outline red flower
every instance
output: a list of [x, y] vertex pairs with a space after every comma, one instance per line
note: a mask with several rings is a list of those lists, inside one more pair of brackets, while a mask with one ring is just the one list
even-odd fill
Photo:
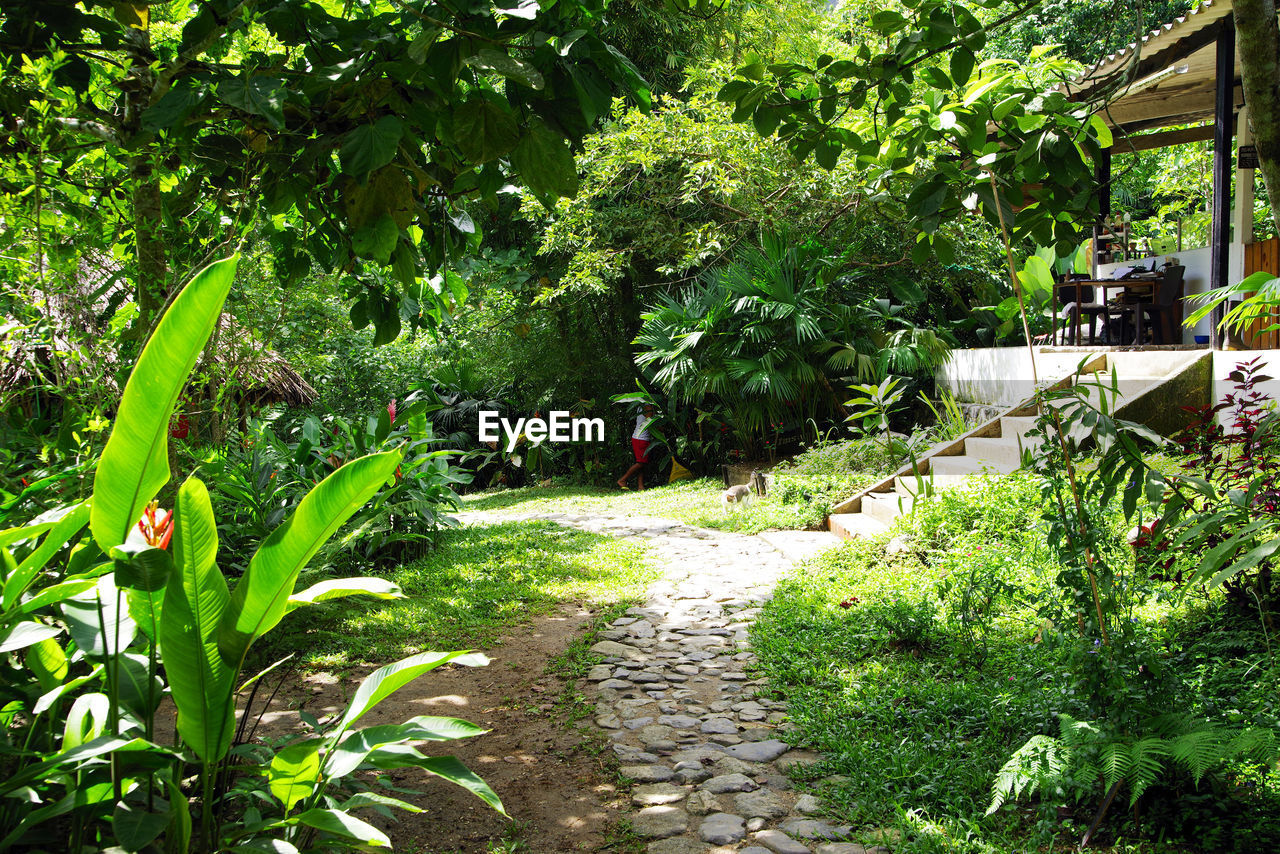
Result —
[[858, 596], [850, 596], [850, 597], [840, 602], [838, 606], [844, 609], [848, 609], [861, 602]]
[[397, 409], [396, 405], [397, 401], [393, 397], [387, 407], [387, 410], [389, 415], [390, 421], [394, 424], [396, 417]]
[[144, 510], [137, 526], [143, 540], [149, 545], [162, 549], [168, 548], [173, 529], [172, 511], [159, 508], [158, 501], [153, 500]]

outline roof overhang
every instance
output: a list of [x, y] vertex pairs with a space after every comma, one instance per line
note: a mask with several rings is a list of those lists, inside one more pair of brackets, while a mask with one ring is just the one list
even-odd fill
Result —
[[[1075, 101], [1106, 101], [1102, 114], [1109, 126], [1123, 134], [1211, 120], [1214, 116], [1215, 100], [1217, 40], [1225, 21], [1232, 15], [1232, 0], [1204, 0], [1186, 15], [1153, 31], [1146, 36], [1104, 59], [1084, 73], [1055, 88]], [[1237, 53], [1233, 94], [1234, 106], [1238, 109], [1243, 102]]]

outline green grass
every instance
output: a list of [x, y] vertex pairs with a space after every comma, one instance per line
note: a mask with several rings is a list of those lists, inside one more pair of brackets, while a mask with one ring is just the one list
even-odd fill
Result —
[[587, 486], [555, 486], [489, 490], [464, 496], [465, 509], [517, 513], [578, 512], [603, 512], [658, 516], [674, 519], [695, 526], [751, 534], [766, 530], [787, 529], [814, 529], [823, 527], [831, 507], [889, 472], [893, 466], [877, 443], [862, 440], [818, 444], [793, 459], [778, 464], [771, 471], [775, 479], [770, 495], [754, 499], [749, 506], [726, 508], [721, 498], [724, 488], [720, 479], [704, 478], [654, 486], [642, 492]]
[[[1088, 715], [1083, 698], [1075, 696], [1065, 648], [1036, 642], [1041, 623], [1031, 601], [1044, 601], [1057, 568], [1040, 527], [1039, 493], [1031, 476], [980, 478], [973, 490], [924, 501], [896, 530], [911, 537], [907, 552], [887, 556], [884, 540], [850, 542], [793, 571], [779, 586], [751, 633], [774, 696], [788, 700], [797, 738], [828, 756], [805, 776], [837, 818], [867, 833], [876, 828], [893, 828], [904, 835], [894, 854], [1067, 849], [1089, 823], [1098, 799], [1089, 794], [1065, 818], [1027, 801], [985, 817], [994, 776], [1011, 754], [1034, 734], [1058, 735], [1057, 714]], [[1231, 725], [1277, 726], [1280, 673], [1255, 615], [1230, 614], [1220, 594], [1189, 608], [1154, 601], [1136, 612], [1176, 677], [1177, 705], [1192, 713]], [[1113, 810], [1105, 828], [1110, 851], [1159, 852], [1276, 850], [1277, 774], [1195, 785], [1175, 774], [1143, 801], [1139, 825], [1125, 809]]]
[[[995, 772], [1032, 733], [1054, 731], [1056, 710], [1041, 674], [1053, 665], [1032, 641], [1034, 626], [1009, 618], [981, 656], [938, 617], [934, 586], [941, 574], [912, 558], [886, 559], [881, 541], [855, 541], [825, 556], [781, 584], [753, 631], [753, 643], [775, 690], [790, 702], [790, 715], [805, 739], [829, 757], [813, 776], [844, 775], [845, 781], [819, 789], [836, 817], [859, 828], [895, 827], [916, 835], [964, 836], [985, 810]], [[983, 834], [999, 847], [1011, 837], [999, 827]], [[922, 840], [894, 851], [935, 851]], [[937, 831], [921, 829], [930, 821], [942, 821]], [[911, 808], [922, 811], [916, 820], [902, 814]]]
[[270, 649], [263, 656], [301, 652], [303, 665], [310, 668], [340, 668], [359, 663], [381, 663], [430, 649], [488, 648], [506, 630], [570, 600], [601, 608], [632, 601], [656, 575], [640, 544], [541, 522], [503, 522], [443, 532], [440, 547], [429, 555], [385, 574], [405, 591], [404, 599], [381, 601], [355, 598], [294, 612], [271, 637]]

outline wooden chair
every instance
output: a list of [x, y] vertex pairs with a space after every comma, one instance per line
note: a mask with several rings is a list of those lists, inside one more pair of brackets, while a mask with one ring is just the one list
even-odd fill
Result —
[[[1100, 317], [1102, 321], [1102, 342], [1108, 346], [1112, 343], [1110, 339], [1110, 322], [1112, 315], [1118, 312], [1114, 306], [1093, 302], [1092, 291], [1088, 302], [1083, 302], [1072, 310], [1077, 314], [1089, 318], [1088, 326], [1090, 342], [1097, 343], [1097, 337], [1095, 327]], [[1074, 324], [1079, 327], [1079, 318], [1073, 317]]]
[[1180, 343], [1180, 337], [1176, 331], [1181, 320], [1183, 283], [1185, 266], [1170, 266], [1165, 269], [1164, 277], [1158, 285], [1152, 303], [1139, 303], [1133, 308], [1147, 319], [1145, 326], [1152, 331], [1152, 339], [1154, 344], [1169, 344]]

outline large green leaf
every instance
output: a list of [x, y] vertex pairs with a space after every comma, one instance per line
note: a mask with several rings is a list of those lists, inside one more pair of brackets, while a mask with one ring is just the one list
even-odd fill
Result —
[[477, 163], [489, 162], [511, 151], [518, 141], [519, 131], [515, 118], [509, 110], [482, 97], [475, 97], [462, 105], [455, 113], [453, 133], [456, 144], [465, 158]]
[[53, 527], [38, 548], [31, 553], [4, 582], [3, 591], [3, 606], [5, 610], [11, 609], [26, 590], [35, 576], [55, 553], [63, 547], [89, 520], [90, 507], [88, 502], [82, 502], [70, 508]]
[[173, 538], [174, 576], [166, 588], [159, 631], [160, 648], [174, 701], [178, 711], [178, 732], [199, 758], [210, 764], [222, 757], [231, 745], [235, 712], [232, 700], [233, 674], [217, 652], [217, 629], [231, 595], [216, 563], [217, 531], [208, 492], [202, 481], [191, 477], [179, 489], [175, 510]]
[[343, 172], [360, 178], [392, 161], [404, 132], [403, 123], [398, 117], [388, 115], [381, 118], [375, 123], [358, 127], [348, 133], [339, 151], [339, 157]]
[[454, 756], [423, 756], [411, 747], [397, 745], [382, 748], [370, 754], [369, 761], [374, 767], [387, 768], [418, 767], [470, 791], [500, 813], [507, 814], [500, 799], [484, 780], [469, 769]]
[[499, 50], [487, 48], [480, 50], [477, 54], [467, 58], [466, 63], [484, 72], [495, 73], [535, 90], [542, 90], [546, 84], [542, 74], [531, 64]]
[[217, 93], [219, 98], [226, 103], [243, 111], [266, 118], [270, 125], [277, 130], [283, 129], [284, 125], [283, 107], [285, 95], [283, 82], [279, 77], [247, 76], [223, 82], [218, 85]]
[[347, 729], [357, 720], [388, 696], [418, 677], [439, 666], [449, 662], [469, 666], [485, 666], [490, 660], [483, 654], [460, 651], [448, 652], [423, 652], [382, 667], [370, 674], [362, 683], [353, 697], [338, 729]]
[[[159, 836], [171, 822], [171, 815], [168, 808], [161, 812], [152, 812], [141, 807], [122, 802], [116, 805], [112, 818], [113, 831], [120, 846], [125, 852], [137, 852], [143, 849]], [[180, 810], [188, 810], [186, 799], [178, 802]], [[168, 807], [164, 802], [160, 802], [159, 806]]]
[[128, 648], [136, 635], [137, 625], [124, 607], [124, 593], [116, 584], [112, 574], [101, 576], [93, 588], [63, 601], [62, 612], [69, 631], [76, 644], [85, 655], [96, 658], [113, 655]]
[[357, 256], [372, 259], [384, 264], [388, 262], [396, 247], [400, 232], [391, 216], [385, 215], [378, 219], [357, 229], [352, 237], [352, 249]]
[[292, 612], [296, 608], [321, 602], [356, 595], [366, 595], [381, 599], [403, 598], [404, 594], [398, 585], [386, 579], [370, 577], [331, 579], [320, 582], [298, 593], [289, 596], [286, 605], [286, 613]]
[[0, 653], [5, 653], [29, 647], [55, 637], [63, 632], [61, 628], [36, 621], [25, 621], [13, 624], [0, 631]]
[[156, 327], [126, 385], [111, 435], [103, 452], [94, 481], [94, 496], [90, 520], [93, 536], [105, 554], [122, 543], [148, 503], [169, 479], [167, 431], [176, 402], [198, 357], [213, 330], [233, 281], [238, 255], [205, 267], [186, 285]]
[[320, 748], [324, 740], [316, 737], [277, 751], [270, 764], [267, 775], [270, 792], [284, 804], [284, 810], [287, 814], [300, 801], [311, 795], [320, 778]]
[[272, 826], [285, 826], [289, 824], [302, 824], [335, 835], [358, 841], [367, 847], [388, 848], [392, 847], [389, 838], [381, 831], [369, 824], [340, 810], [318, 808], [309, 810], [293, 818], [277, 823]]
[[511, 155], [511, 162], [534, 194], [570, 197], [577, 195], [579, 181], [574, 159], [564, 139], [541, 122], [537, 122], [526, 135], [522, 137]]
[[299, 573], [314, 554], [351, 515], [369, 500], [394, 471], [401, 459], [400, 452], [388, 452], [368, 456], [349, 462], [330, 475], [307, 494], [292, 515], [264, 541], [250, 562], [249, 568], [235, 588], [219, 626], [218, 647], [224, 661], [237, 673], [250, 645], [277, 624], [286, 612], [288, 601]]
[[417, 716], [397, 725], [384, 725], [368, 727], [347, 734], [338, 746], [326, 756], [324, 771], [326, 779], [342, 778], [356, 770], [371, 752], [392, 744], [399, 744], [411, 741], [439, 741], [465, 738], [483, 734], [488, 731], [467, 721], [454, 718], [427, 716]]

